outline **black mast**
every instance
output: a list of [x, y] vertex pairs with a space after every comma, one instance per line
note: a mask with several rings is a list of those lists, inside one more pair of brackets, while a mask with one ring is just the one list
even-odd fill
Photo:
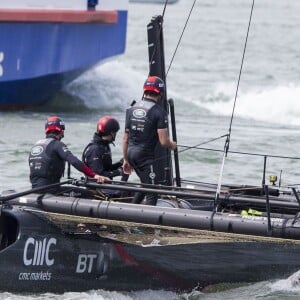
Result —
[[[165, 82], [165, 86], [167, 87], [166, 80], [165, 63], [164, 49], [163, 36], [163, 31], [162, 27], [163, 23], [163, 16], [153, 16], [151, 22], [147, 25], [148, 39], [149, 67], [149, 76], [158, 76]], [[171, 154], [170, 150], [162, 147], [158, 145], [155, 150], [155, 158], [156, 168], [158, 171], [158, 183], [166, 185], [172, 185], [173, 174], [172, 169], [172, 165]], [[167, 100], [167, 88], [165, 89], [165, 93], [159, 102], [159, 103], [169, 114], [169, 108]]]

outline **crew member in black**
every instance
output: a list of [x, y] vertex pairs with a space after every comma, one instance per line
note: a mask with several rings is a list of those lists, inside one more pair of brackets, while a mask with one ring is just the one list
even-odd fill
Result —
[[116, 135], [120, 128], [119, 122], [114, 118], [110, 116], [105, 116], [100, 118], [97, 124], [96, 132], [94, 134], [92, 141], [86, 147], [83, 152], [82, 159], [85, 164], [98, 174], [108, 177], [111, 179], [114, 177], [123, 175], [122, 164], [123, 166], [123, 159], [113, 164], [112, 161], [112, 156], [110, 146], [111, 142], [113, 144], [115, 140]]
[[[123, 166], [124, 173], [130, 173], [133, 168], [140, 179], [142, 183], [151, 184], [157, 184], [154, 163], [153, 165], [156, 144], [159, 142], [162, 146], [173, 150], [176, 149], [176, 142], [170, 140], [168, 132], [168, 117], [167, 113], [157, 102], [164, 93], [164, 88], [165, 86], [163, 80], [155, 76], [149, 76], [144, 85], [144, 95], [141, 101], [140, 101], [126, 111], [125, 130], [123, 137], [123, 157], [124, 161]], [[157, 195], [153, 194], [148, 194], [146, 197], [146, 204], [151, 205], [156, 205], [157, 201]], [[140, 203], [143, 199], [145, 195], [142, 193], [136, 193], [133, 200], [133, 203]]]
[[[65, 124], [61, 119], [55, 116], [52, 116], [47, 118], [45, 125], [45, 129], [46, 137], [38, 141], [32, 148], [29, 156], [30, 180], [33, 188], [49, 185], [50, 184], [59, 183], [62, 176], [64, 175], [65, 163], [67, 161], [79, 171], [83, 173], [87, 176], [96, 179], [97, 182], [102, 183], [111, 179], [97, 174], [85, 164], [72, 154], [65, 144], [61, 140], [64, 136]], [[46, 191], [55, 194], [61, 194], [67, 196], [72, 196], [89, 198], [93, 198], [93, 194], [86, 189], [70, 186], [59, 186]]]
[[[123, 159], [115, 163], [112, 163], [112, 156], [111, 152], [110, 145], [114, 143], [117, 133], [120, 128], [119, 122], [114, 118], [110, 116], [105, 116], [100, 118], [97, 124], [96, 131], [91, 142], [86, 147], [83, 152], [82, 159], [84, 163], [97, 173], [104, 176], [108, 177], [112, 179], [117, 176], [122, 176], [122, 180], [124, 179], [122, 166], [123, 164]], [[115, 197], [128, 196], [118, 191], [110, 189], [96, 189], [107, 196], [117, 198]]]

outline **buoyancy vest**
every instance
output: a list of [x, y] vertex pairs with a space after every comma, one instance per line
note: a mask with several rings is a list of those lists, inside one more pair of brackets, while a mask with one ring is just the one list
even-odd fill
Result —
[[110, 142], [102, 139], [102, 137], [95, 133], [93, 139], [85, 148], [82, 155], [82, 161], [89, 167], [93, 170], [100, 175], [106, 176], [112, 179], [114, 176], [118, 176], [122, 175], [122, 174], [119, 168], [122, 166], [122, 162], [120, 161], [116, 163], [112, 164], [112, 155], [110, 146]]
[[[110, 171], [112, 168], [112, 155], [109, 143], [108, 141], [103, 140], [101, 136], [98, 136], [95, 132], [93, 139], [85, 148], [82, 155], [82, 161], [88, 165], [90, 167], [92, 167], [90, 161], [88, 161], [88, 157], [86, 156], [90, 155], [90, 152], [91, 148], [93, 148], [94, 155], [97, 155], [96, 154], [101, 156], [99, 158], [104, 169], [105, 170]], [[97, 159], [97, 157], [90, 157], [90, 159]]]
[[39, 140], [31, 149], [29, 157], [30, 177], [31, 182], [41, 177], [49, 180], [49, 182], [58, 182], [63, 175], [65, 167], [65, 161], [60, 158], [57, 154], [55, 150], [55, 144], [56, 139], [52, 138], [44, 138], [46, 139]]
[[146, 101], [142, 100], [130, 109], [130, 117], [129, 115], [130, 121], [130, 143], [138, 145], [149, 144], [149, 138], [153, 138], [152, 137], [154, 131], [156, 135], [156, 129], [157, 128], [153, 129], [153, 124], [152, 120], [148, 117], [149, 112], [153, 107], [156, 103], [153, 101]]

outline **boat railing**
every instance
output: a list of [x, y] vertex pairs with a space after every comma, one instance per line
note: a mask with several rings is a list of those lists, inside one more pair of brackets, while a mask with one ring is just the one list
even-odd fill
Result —
[[[260, 153], [249, 152], [239, 151], [228, 150], [228, 154], [232, 155], [238, 155], [243, 157], [248, 156], [257, 157], [262, 158], [262, 166], [263, 164], [262, 171], [261, 184], [262, 188], [267, 182], [266, 177], [267, 172], [270, 168], [267, 167], [267, 163], [272, 159], [281, 160], [300, 161], [300, 157], [295, 156], [279, 155]], [[277, 175], [275, 175], [273, 170], [271, 174], [269, 171], [269, 177], [270, 184], [274, 186], [277, 185], [278, 188], [289, 188], [300, 185], [300, 183], [293, 183], [289, 182], [288, 184], [282, 185], [282, 168], [279, 171], [279, 179]], [[220, 149], [198, 146], [188, 146], [179, 144], [180, 149], [183, 149], [178, 153], [180, 153], [186, 150], [191, 150], [191, 149], [211, 152], [224, 153], [224, 149]], [[276, 163], [276, 168], [278, 168], [278, 164]], [[245, 163], [244, 159], [241, 163]], [[230, 158], [227, 159], [230, 160]], [[278, 185], [277, 183], [278, 180]]]

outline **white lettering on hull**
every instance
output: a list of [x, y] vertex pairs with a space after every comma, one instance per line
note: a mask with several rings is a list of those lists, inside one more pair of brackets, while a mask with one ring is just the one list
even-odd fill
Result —
[[78, 257], [76, 271], [76, 273], [85, 273], [83, 272], [91, 273], [92, 271], [94, 262], [97, 257], [97, 255], [95, 254], [79, 254]]
[[[49, 239], [45, 238], [42, 240], [37, 240], [31, 237], [26, 240], [24, 248], [23, 257], [23, 262], [25, 266], [43, 266], [44, 264], [47, 266], [52, 266], [54, 263], [54, 258], [51, 258], [49, 254], [50, 254], [50, 247], [54, 245], [56, 245], [57, 240], [55, 238], [51, 238]], [[30, 251], [32, 249], [33, 251], [33, 255], [32, 255]]]
[[42, 272], [31, 272], [33, 273], [27, 272], [19, 273], [18, 279], [21, 281], [28, 281], [26, 280], [35, 281], [47, 281], [51, 280], [51, 277], [52, 273], [48, 272], [44, 272], [40, 271]]

